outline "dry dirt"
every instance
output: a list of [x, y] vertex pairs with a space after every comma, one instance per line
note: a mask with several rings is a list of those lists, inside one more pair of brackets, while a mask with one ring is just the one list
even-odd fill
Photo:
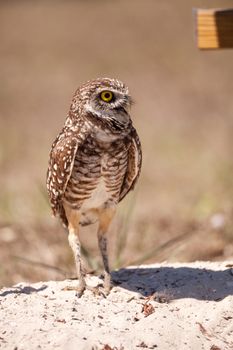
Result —
[[[122, 269], [113, 273], [113, 278], [116, 284], [107, 298], [100, 296], [94, 296], [90, 291], [86, 292], [82, 298], [78, 299], [73, 291], [63, 290], [67, 286], [77, 285], [77, 281], [73, 280], [42, 282], [31, 284], [22, 283], [10, 288], [3, 288], [0, 293], [0, 314], [1, 324], [0, 345], [1, 349], [15, 349], [19, 350], [36, 349], [102, 349], [106, 350], [135, 349], [190, 349], [225, 350], [233, 348], [233, 284], [232, 263], [197, 262], [182, 264], [178, 263], [172, 264], [165, 263]], [[100, 282], [98, 277], [88, 276], [88, 284], [95, 285]]]
[[[201, 51], [196, 48], [193, 7], [232, 7], [232, 0], [158, 1], [125, 0], [111, 1], [84, 1], [62, 0], [14, 1], [0, 1], [0, 189], [0, 285], [9, 286], [24, 281], [37, 282], [71, 277], [75, 268], [71, 250], [68, 245], [67, 237], [57, 221], [52, 219], [45, 183], [49, 152], [53, 141], [63, 125], [75, 89], [87, 80], [103, 76], [116, 77], [126, 83], [135, 102], [131, 110], [132, 119], [141, 139], [143, 151], [143, 168], [137, 187], [120, 205], [109, 243], [111, 264], [115, 269], [124, 266], [166, 261], [227, 260], [233, 258], [233, 159], [232, 155], [233, 143], [232, 102], [233, 80], [232, 50]], [[100, 261], [95, 228], [85, 227], [81, 239], [90, 268], [98, 271]]]

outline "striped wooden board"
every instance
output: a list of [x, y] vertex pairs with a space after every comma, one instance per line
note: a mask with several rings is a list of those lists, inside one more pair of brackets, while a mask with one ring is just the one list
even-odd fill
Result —
[[233, 48], [233, 8], [231, 9], [195, 9], [195, 16], [196, 26], [197, 42], [198, 48], [203, 49], [212, 49], [229, 48]]

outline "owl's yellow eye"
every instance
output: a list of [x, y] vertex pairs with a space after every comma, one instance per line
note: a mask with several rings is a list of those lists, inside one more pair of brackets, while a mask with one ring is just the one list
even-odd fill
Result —
[[100, 96], [103, 101], [106, 102], [111, 102], [113, 98], [113, 93], [110, 91], [104, 91], [102, 92], [101, 92]]

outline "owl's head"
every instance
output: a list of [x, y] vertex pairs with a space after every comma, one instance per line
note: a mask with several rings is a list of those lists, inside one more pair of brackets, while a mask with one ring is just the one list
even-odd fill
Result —
[[100, 78], [95, 80], [89, 81], [81, 86], [76, 92], [72, 104], [71, 108], [75, 109], [78, 114], [91, 114], [95, 118], [102, 121], [107, 126], [120, 130], [125, 128], [129, 125], [130, 119], [129, 112], [132, 101], [131, 97], [130, 97], [128, 88], [121, 82], [115, 79], [105, 78]]

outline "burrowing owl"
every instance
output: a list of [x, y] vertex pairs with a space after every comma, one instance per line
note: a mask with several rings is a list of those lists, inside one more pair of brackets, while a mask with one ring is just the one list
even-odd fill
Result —
[[53, 214], [59, 216], [69, 231], [68, 239], [74, 255], [79, 282], [78, 293], [80, 297], [86, 287], [80, 251], [79, 224], [92, 223], [94, 219], [100, 221], [97, 235], [105, 272], [104, 285], [107, 294], [110, 289], [111, 283], [107, 250], [107, 232], [116, 210], [117, 205], [134, 186], [140, 173], [142, 156], [139, 138], [130, 118], [129, 110], [132, 103], [127, 87], [121, 82], [114, 79], [105, 78], [89, 81], [78, 88], [74, 95], [70, 109], [63, 128], [53, 143], [50, 155], [49, 166], [47, 174], [47, 186]]

